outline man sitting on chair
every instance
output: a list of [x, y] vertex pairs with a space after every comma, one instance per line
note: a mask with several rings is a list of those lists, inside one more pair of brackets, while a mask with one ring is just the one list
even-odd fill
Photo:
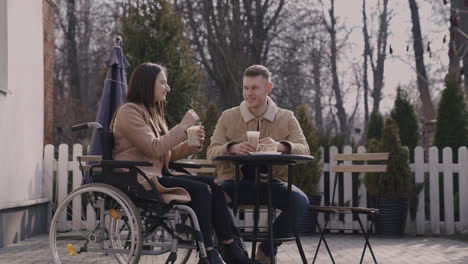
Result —
[[[274, 101], [268, 96], [272, 90], [271, 73], [264, 65], [252, 65], [243, 72], [243, 96], [244, 100], [239, 106], [224, 111], [218, 121], [209, 146], [207, 152], [209, 160], [220, 155], [247, 155], [257, 151], [256, 147], [246, 140], [247, 131], [260, 131], [259, 144], [270, 146], [274, 145], [275, 150], [284, 154], [301, 154], [306, 155], [310, 153], [309, 148], [300, 126], [292, 111], [287, 110], [277, 107]], [[287, 166], [273, 166], [272, 199], [273, 206], [282, 211], [273, 224], [274, 238], [287, 237], [291, 235], [293, 225], [291, 221], [293, 215], [297, 219], [301, 218], [307, 209], [309, 202], [307, 196], [296, 186], [292, 185], [292, 200], [293, 208], [289, 208], [287, 188]], [[256, 192], [254, 183], [255, 167], [243, 166], [241, 169], [242, 173], [239, 188], [239, 204], [256, 204]], [[235, 169], [233, 163], [223, 162], [218, 165], [218, 176], [226, 192], [233, 198], [234, 189]], [[261, 243], [256, 254], [257, 259], [264, 263], [269, 263], [269, 243]], [[263, 177], [259, 188], [260, 200], [263, 204], [267, 202], [267, 190], [266, 181]], [[260, 176], [264, 176], [267, 168], [259, 168]], [[282, 243], [275, 243], [274, 255], [276, 255], [278, 246]]]

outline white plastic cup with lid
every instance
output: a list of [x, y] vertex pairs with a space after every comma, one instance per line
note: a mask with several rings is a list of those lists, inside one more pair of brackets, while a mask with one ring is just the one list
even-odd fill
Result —
[[198, 136], [198, 132], [200, 125], [201, 127], [201, 122], [195, 122], [195, 124], [189, 128], [187, 129], [188, 143], [189, 145], [194, 146], [198, 146], [201, 144], [200, 140]]
[[247, 131], [247, 141], [254, 146], [255, 149], [257, 149], [260, 133], [259, 131]]

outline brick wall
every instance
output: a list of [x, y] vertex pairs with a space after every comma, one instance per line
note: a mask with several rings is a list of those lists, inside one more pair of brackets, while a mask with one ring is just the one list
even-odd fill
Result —
[[53, 135], [54, 129], [53, 125], [54, 101], [54, 86], [53, 82], [54, 66], [54, 14], [56, 6], [55, 2], [52, 0], [43, 0], [43, 28], [44, 32], [43, 36], [44, 46], [44, 144], [53, 144]]

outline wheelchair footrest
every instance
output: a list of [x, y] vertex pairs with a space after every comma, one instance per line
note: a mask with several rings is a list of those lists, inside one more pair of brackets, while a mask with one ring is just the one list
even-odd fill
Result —
[[197, 241], [203, 241], [203, 236], [201, 232], [197, 230], [190, 226], [182, 224], [176, 224], [176, 228], [175, 229], [177, 233], [183, 233], [192, 234]]

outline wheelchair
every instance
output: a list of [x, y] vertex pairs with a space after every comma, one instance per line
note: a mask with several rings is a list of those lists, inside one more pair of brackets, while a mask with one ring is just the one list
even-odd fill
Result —
[[[72, 192], [58, 205], [52, 218], [49, 235], [50, 250], [52, 257], [53, 263], [116, 263], [123, 264], [146, 263], [186, 263], [195, 249], [199, 254], [199, 263], [208, 263], [203, 237], [197, 218], [193, 210], [188, 206], [174, 202], [170, 204], [165, 204], [153, 183], [138, 167], [147, 166], [152, 166], [152, 162], [142, 161], [122, 161], [112, 160], [113, 134], [103, 129], [99, 123], [92, 122], [74, 126], [72, 130], [96, 128], [99, 134], [103, 151], [101, 160], [89, 166], [89, 170], [85, 173], [81, 160], [80, 165], [85, 184]], [[137, 182], [137, 175], [142, 175], [152, 187], [155, 193], [155, 198], [150, 200], [140, 196], [144, 191], [142, 186]]]

